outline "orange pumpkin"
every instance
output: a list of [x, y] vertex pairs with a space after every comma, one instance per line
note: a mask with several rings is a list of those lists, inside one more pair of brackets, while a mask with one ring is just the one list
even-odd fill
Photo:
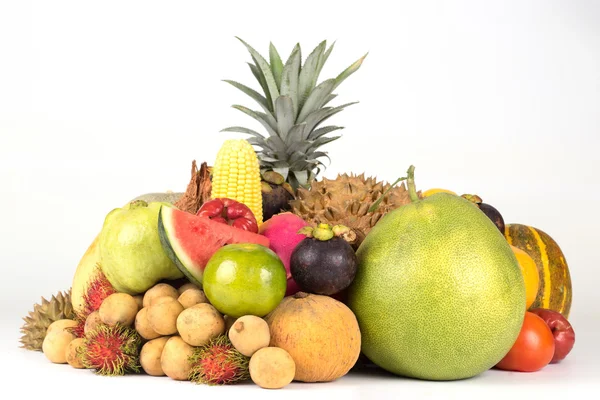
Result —
[[537, 228], [520, 224], [507, 224], [505, 230], [505, 236], [510, 245], [514, 246], [526, 252], [536, 263], [539, 273], [539, 289], [536, 299], [531, 306], [530, 309], [541, 308], [549, 309], [560, 313], [568, 319], [572, 302], [572, 286], [569, 268], [565, 256], [557, 243], [546, 233]]

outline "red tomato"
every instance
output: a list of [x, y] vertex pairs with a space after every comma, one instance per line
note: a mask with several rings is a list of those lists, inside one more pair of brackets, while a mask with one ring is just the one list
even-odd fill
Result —
[[496, 368], [512, 371], [529, 372], [537, 371], [545, 367], [552, 360], [555, 350], [555, 344], [552, 332], [544, 320], [535, 314], [530, 312], [526, 312], [522, 328], [516, 341], [511, 349], [501, 361], [496, 366]]

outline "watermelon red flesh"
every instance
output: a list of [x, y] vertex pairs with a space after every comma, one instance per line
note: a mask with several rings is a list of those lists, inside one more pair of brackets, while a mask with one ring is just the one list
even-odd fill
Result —
[[203, 271], [212, 255], [220, 248], [228, 244], [241, 243], [252, 243], [269, 247], [270, 242], [267, 237], [217, 222], [212, 221], [208, 217], [203, 217], [168, 207], [161, 207], [159, 214], [159, 235], [164, 251], [169, 257], [186, 276], [189, 280], [197, 285], [202, 286]]

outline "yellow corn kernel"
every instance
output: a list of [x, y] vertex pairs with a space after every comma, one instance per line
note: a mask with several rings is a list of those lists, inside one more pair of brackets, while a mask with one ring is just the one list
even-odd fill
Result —
[[248, 206], [253, 213], [259, 225], [262, 224], [262, 202], [260, 169], [258, 159], [254, 150], [250, 144], [245, 140], [241, 139], [231, 139], [225, 141], [217, 154], [213, 168], [212, 189], [211, 198], [229, 198], [240, 202]]

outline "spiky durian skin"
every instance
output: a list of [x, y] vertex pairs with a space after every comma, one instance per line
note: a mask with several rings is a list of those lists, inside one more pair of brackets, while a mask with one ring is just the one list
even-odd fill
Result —
[[26, 323], [20, 328], [23, 335], [20, 340], [21, 347], [29, 350], [38, 351], [42, 351], [42, 344], [46, 335], [47, 328], [56, 320], [65, 319], [75, 319], [75, 314], [71, 301], [71, 290], [65, 292], [59, 292], [48, 300], [42, 297], [40, 304], [34, 304], [33, 310], [23, 319]]
[[[342, 174], [333, 179], [324, 178], [319, 181], [314, 181], [310, 189], [298, 188], [295, 200], [290, 201], [292, 212], [311, 224], [327, 223], [333, 225], [341, 224], [351, 228], [358, 236], [352, 244], [353, 248], [357, 249], [371, 229], [387, 213], [410, 202], [410, 198], [404, 184], [397, 185], [384, 195], [389, 188], [391, 184], [379, 181], [374, 177], [365, 177], [364, 173], [359, 175], [351, 174]], [[369, 212], [369, 208], [383, 195], [385, 196], [375, 211]]]

